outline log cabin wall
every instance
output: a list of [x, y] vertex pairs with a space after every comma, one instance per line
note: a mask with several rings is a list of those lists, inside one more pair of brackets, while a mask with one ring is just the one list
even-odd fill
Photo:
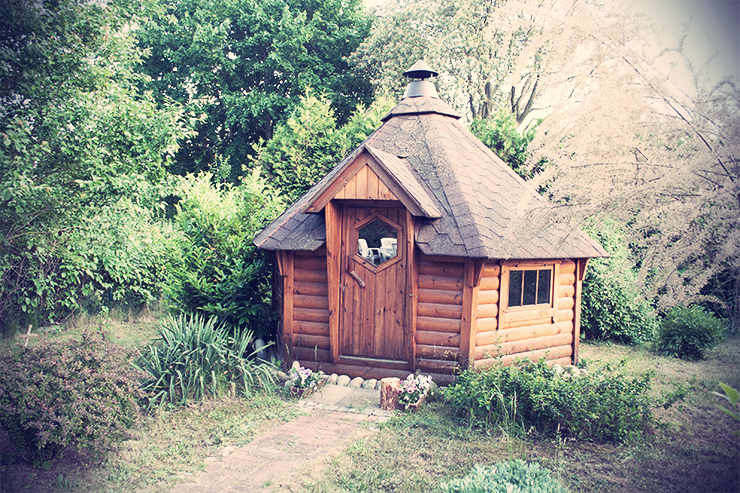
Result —
[[423, 372], [439, 374], [451, 374], [454, 370], [460, 354], [464, 276], [464, 261], [443, 260], [422, 255], [418, 264], [418, 295], [416, 309], [415, 366]]
[[[519, 267], [523, 264], [503, 264], [499, 271], [498, 284], [493, 279], [497, 267], [488, 262], [484, 267], [479, 297], [475, 360], [475, 367], [484, 367], [498, 361], [495, 357], [500, 355], [503, 364], [510, 364], [518, 358], [527, 358], [534, 360], [544, 357], [551, 364], [571, 365], [574, 352], [574, 328], [576, 293], [576, 264], [570, 260], [554, 262], [554, 280], [553, 301], [550, 309], [537, 308], [528, 311], [520, 310], [507, 313], [507, 303], [503, 296], [499, 297], [497, 292], [508, 293], [508, 278], [506, 274], [507, 268]], [[492, 307], [492, 299], [498, 299], [497, 310]], [[492, 294], [496, 286], [496, 295]]]
[[307, 364], [315, 362], [324, 363], [330, 362], [329, 311], [327, 269], [325, 248], [321, 248], [314, 252], [293, 252], [292, 307], [292, 328], [288, 344], [290, 356], [293, 360], [297, 359]]

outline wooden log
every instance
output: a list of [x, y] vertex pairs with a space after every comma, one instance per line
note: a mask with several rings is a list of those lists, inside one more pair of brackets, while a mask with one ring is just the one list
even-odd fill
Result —
[[416, 346], [416, 354], [420, 357], [426, 359], [451, 360], [457, 360], [460, 352], [458, 348], [418, 344]]
[[499, 292], [496, 290], [485, 290], [481, 289], [479, 292], [479, 305], [490, 304], [497, 304], [499, 299]]
[[431, 317], [426, 317], [418, 316], [416, 319], [416, 331], [432, 331], [443, 332], [460, 333], [461, 321], [458, 319], [450, 319]]
[[322, 350], [323, 349], [329, 349], [329, 340], [328, 336], [319, 336], [315, 335], [297, 334], [294, 330], [293, 338], [293, 342], [296, 347], [300, 346], [302, 350], [304, 347], [312, 349], [315, 348]]
[[564, 286], [562, 285], [558, 287], [558, 292], [559, 298], [561, 298], [574, 297], [575, 291], [575, 287], [572, 285], [566, 285]]
[[572, 309], [574, 306], [574, 298], [572, 297], [567, 297], [563, 298], [559, 298], [558, 302], [558, 306], [559, 310], [568, 309]]
[[499, 277], [484, 277], [481, 279], [480, 288], [482, 290], [491, 290], [498, 291], [500, 284]]
[[330, 315], [328, 310], [324, 309], [300, 308], [294, 308], [293, 313], [294, 320], [298, 321], [299, 320], [313, 322], [319, 322], [328, 323]]
[[325, 256], [323, 255], [304, 254], [299, 252], [295, 252], [295, 266], [296, 270], [307, 270], [326, 271], [326, 263]]
[[544, 308], [538, 308], [510, 310], [506, 314], [506, 323], [507, 323], [525, 320], [530, 320], [553, 317], [553, 308], [549, 306]]
[[480, 347], [498, 344], [501, 340], [499, 333], [499, 331], [492, 331], [478, 332], [476, 338], [476, 347]]
[[560, 286], [567, 285], [574, 285], [575, 281], [575, 274], [573, 273], [562, 273], [559, 277], [559, 284]]
[[454, 348], [459, 348], [460, 342], [460, 335], [451, 333], [441, 332], [421, 331], [417, 331], [416, 338], [416, 342], [419, 344], [423, 344], [435, 346], [442, 346]]
[[483, 265], [481, 276], [485, 278], [486, 277], [498, 277], [500, 273], [500, 264], [494, 264], [489, 262]]
[[562, 310], [558, 310], [557, 314], [557, 318], [558, 322], [566, 321], [570, 321], [574, 319], [574, 311], [571, 309], [566, 309]]
[[[312, 347], [307, 347], [294, 345], [291, 349], [291, 354], [294, 359], [297, 360], [309, 362], [330, 362], [330, 351], [326, 349], [320, 349]], [[309, 367], [313, 369], [313, 366]]]
[[462, 280], [464, 273], [464, 268], [463, 263], [451, 262], [439, 262], [435, 261], [421, 260], [419, 263], [419, 273], [422, 275], [430, 275], [451, 278], [458, 278]]
[[479, 319], [490, 318], [495, 320], [498, 313], [498, 306], [495, 304], [486, 304], [484, 305], [479, 305], [477, 314]]
[[573, 325], [571, 321], [564, 321], [554, 324], [550, 323], [546, 323], [535, 325], [509, 329], [505, 329], [497, 331], [498, 343], [510, 342], [565, 333], [571, 333], [573, 330]]
[[329, 337], [329, 324], [326, 322], [312, 322], [300, 320], [294, 320], [293, 330], [294, 336], [299, 335], [308, 335]]
[[327, 310], [329, 309], [329, 305], [328, 298], [323, 296], [295, 295], [293, 301], [294, 307]]
[[[417, 358], [416, 365], [422, 372], [449, 374], [452, 376], [458, 368], [458, 363], [454, 361], [430, 360], [419, 358]], [[434, 376], [432, 380], [437, 381]]]
[[526, 353], [547, 348], [568, 345], [572, 343], [573, 337], [573, 333], [566, 333], [516, 341], [508, 342], [501, 344], [501, 353], [505, 355], [520, 353]]
[[306, 282], [302, 281], [298, 281], [294, 283], [294, 290], [295, 294], [309, 295], [316, 296], [328, 296], [328, 287], [327, 283]]
[[560, 271], [562, 274], [569, 273], [574, 273], [575, 271], [576, 265], [574, 261], [570, 260], [565, 260], [560, 263]]
[[569, 361], [573, 349], [571, 345], [533, 351], [525, 353], [520, 353], [504, 356], [500, 358], [487, 358], [474, 361], [476, 369], [489, 367], [493, 365], [500, 364], [508, 365], [512, 364], [517, 360], [527, 359], [531, 361], [537, 361], [543, 357], [548, 361], [568, 358]]
[[327, 275], [326, 270], [322, 271], [301, 269], [296, 268], [294, 275], [295, 281], [313, 282], [322, 283], [327, 283]]
[[460, 319], [462, 315], [462, 305], [450, 305], [435, 303], [425, 303], [419, 302], [417, 306], [417, 315], [437, 318], [456, 319]]
[[461, 292], [463, 285], [463, 278], [444, 277], [435, 275], [421, 274], [420, 272], [419, 277], [419, 288], [422, 289], [456, 290]]
[[540, 319], [523, 320], [519, 320], [511, 321], [507, 320], [501, 327], [501, 329], [517, 328], [530, 326], [533, 325], [537, 325], [548, 324], [552, 323], [552, 317], [545, 317]]
[[479, 332], [494, 331], [497, 329], [498, 323], [498, 318], [479, 318], [477, 321], [477, 329]]
[[419, 303], [436, 303], [452, 305], [462, 305], [462, 301], [463, 295], [462, 291], [454, 291], [430, 289], [419, 289], [418, 294], [418, 299]]
[[393, 410], [397, 409], [398, 403], [398, 397], [400, 386], [400, 378], [396, 377], [389, 377], [381, 379], [380, 400], [380, 408], [383, 410]]

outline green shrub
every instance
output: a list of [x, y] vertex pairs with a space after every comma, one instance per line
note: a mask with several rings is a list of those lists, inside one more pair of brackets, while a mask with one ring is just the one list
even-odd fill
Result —
[[215, 316], [206, 321], [202, 315], [181, 316], [177, 318], [169, 317], [159, 323], [157, 342], [145, 349], [135, 363], [136, 367], [147, 374], [141, 387], [152, 395], [150, 406], [168, 402], [173, 403], [184, 403], [189, 399], [200, 400], [208, 396], [215, 396], [225, 392], [230, 384], [241, 392], [247, 394], [256, 388], [260, 388], [273, 383], [273, 367], [267, 363], [249, 359], [247, 353], [253, 335], [248, 331], [231, 331], [223, 324], [217, 326]]
[[555, 479], [551, 477], [548, 469], [540, 467], [537, 463], [528, 464], [518, 459], [508, 462], [499, 463], [485, 468], [476, 464], [470, 473], [462, 478], [453, 480], [441, 485], [443, 493], [566, 493], [566, 489]]
[[657, 314], [637, 287], [637, 277], [635, 263], [627, 247], [622, 230], [613, 220], [603, 219], [597, 223], [586, 228], [587, 233], [602, 245], [611, 256], [607, 258], [595, 258], [590, 261], [583, 284], [582, 306], [581, 319], [583, 336], [589, 339], [606, 340], [629, 344], [636, 344], [653, 341], [658, 327]]
[[658, 345], [658, 350], [663, 354], [689, 360], [697, 360], [703, 358], [705, 350], [714, 348], [723, 338], [724, 326], [723, 322], [701, 307], [695, 305], [689, 307], [679, 306], [669, 309], [660, 325]]
[[248, 330], [258, 337], [266, 338], [270, 334], [273, 317], [270, 305], [271, 271], [266, 261], [266, 254], [253, 244], [253, 239], [265, 224], [281, 211], [282, 203], [256, 171], [244, 179], [241, 186], [213, 185], [209, 174], [188, 177], [182, 180], [178, 193], [180, 197], [174, 222], [180, 234], [177, 247], [173, 250], [165, 293], [170, 308], [179, 312], [192, 313], [198, 312], [210, 316], [215, 316], [232, 330]]
[[631, 377], [624, 371], [624, 362], [617, 364], [593, 364], [582, 370], [571, 367], [548, 366], [544, 359], [534, 363], [526, 361], [510, 366], [496, 364], [484, 370], [465, 370], [459, 376], [456, 383], [445, 389], [445, 398], [460, 419], [473, 426], [486, 428], [509, 427], [513, 419], [525, 429], [533, 428], [542, 433], [561, 433], [566, 436], [589, 440], [625, 442], [638, 438], [653, 421], [651, 408], [655, 403], [648, 395], [652, 373]]
[[138, 388], [137, 373], [127, 364], [128, 355], [123, 348], [107, 343], [100, 334], [84, 334], [81, 341], [69, 341], [61, 343], [43, 343], [37, 346], [5, 354], [0, 360], [0, 425], [9, 432], [10, 438], [22, 456], [30, 462], [41, 462], [55, 458], [68, 446], [86, 450], [96, 457], [114, 448], [118, 441], [128, 436], [127, 430], [135, 424], [139, 410], [137, 400], [144, 398], [144, 393]]

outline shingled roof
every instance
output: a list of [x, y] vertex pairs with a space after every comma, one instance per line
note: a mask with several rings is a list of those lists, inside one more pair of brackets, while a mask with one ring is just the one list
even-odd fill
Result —
[[270, 250], [315, 250], [326, 242], [323, 212], [309, 213], [311, 205], [362, 152], [369, 151], [405, 190], [417, 197], [416, 203], [421, 205], [421, 226], [416, 234], [415, 243], [423, 253], [430, 255], [501, 259], [549, 259], [602, 257], [608, 255], [604, 249], [579, 229], [553, 220], [552, 205], [535, 192], [515, 173], [460, 122], [460, 115], [448, 105], [436, 97], [423, 96], [405, 98], [384, 117], [382, 126], [277, 219], [263, 230], [255, 240], [257, 247]]

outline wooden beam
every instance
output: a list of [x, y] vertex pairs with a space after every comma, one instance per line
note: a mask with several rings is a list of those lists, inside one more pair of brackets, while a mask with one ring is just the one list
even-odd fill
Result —
[[[292, 251], [280, 251], [277, 256], [283, 256], [279, 263], [282, 265], [283, 277], [283, 330], [284, 336], [283, 343], [288, 348], [292, 348], [293, 324], [294, 318], [293, 307], [294, 295], [293, 291], [294, 279], [294, 255]], [[295, 355], [289, 355], [289, 358], [295, 358]]]
[[479, 284], [483, 261], [477, 260], [467, 259], [464, 268], [463, 297], [461, 324], [460, 347], [460, 363], [463, 368], [467, 368], [471, 365], [475, 358], [475, 354], [477, 323], [477, 315]]
[[406, 298], [405, 302], [406, 320], [405, 342], [407, 349], [407, 357], [412, 371], [415, 371], [416, 351], [416, 335], [417, 309], [419, 292], [418, 277], [418, 256], [415, 251], [415, 223], [414, 218], [408, 210], [405, 211], [405, 260], [407, 266], [406, 275]]
[[574, 327], [572, 347], [573, 347], [572, 356], [572, 364], [576, 364], [579, 362], [580, 354], [580, 349], [579, 345], [580, 341], [581, 307], [582, 291], [582, 283], [585, 276], [585, 271], [587, 267], [588, 259], [579, 259], [576, 263], [574, 305]]
[[339, 355], [339, 334], [341, 294], [340, 290], [341, 278], [341, 261], [342, 257], [341, 246], [342, 209], [336, 201], [329, 201], [325, 207], [326, 243], [326, 253], [327, 275], [329, 310], [329, 323], [330, 357], [332, 362], [336, 362]]

